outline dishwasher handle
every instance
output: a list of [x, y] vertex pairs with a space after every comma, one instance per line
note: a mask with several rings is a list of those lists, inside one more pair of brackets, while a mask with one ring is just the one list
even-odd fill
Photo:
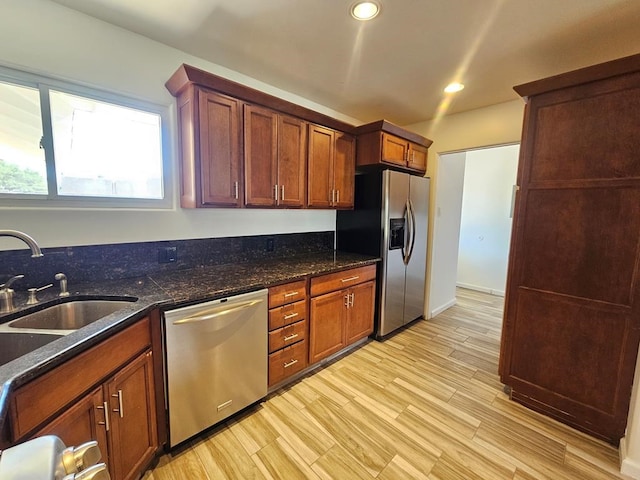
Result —
[[225, 305], [212, 308], [191, 316], [180, 319], [173, 322], [174, 325], [178, 325], [198, 322], [210, 320], [221, 316], [248, 308], [263, 302], [262, 298], [254, 300], [243, 302], [230, 306]]

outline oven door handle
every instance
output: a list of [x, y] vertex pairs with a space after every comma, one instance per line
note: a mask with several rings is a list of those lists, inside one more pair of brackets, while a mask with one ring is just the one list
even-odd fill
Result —
[[173, 322], [174, 325], [178, 325], [198, 322], [210, 320], [222, 316], [238, 311], [246, 309], [263, 302], [262, 298], [255, 300], [244, 302], [229, 306], [225, 305], [216, 307], [197, 314], [180, 319]]

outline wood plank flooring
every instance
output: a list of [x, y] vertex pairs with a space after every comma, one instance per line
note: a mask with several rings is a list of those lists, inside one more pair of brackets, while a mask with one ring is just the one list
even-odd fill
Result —
[[502, 298], [460, 288], [458, 292], [458, 304], [429, 321], [420, 321], [384, 342], [371, 341], [357, 350], [274, 394], [240, 418], [235, 418], [173, 453], [162, 457], [155, 468], [145, 474], [144, 480], [218, 479], [346, 479], [513, 480], [590, 480], [626, 478], [619, 473], [618, 449], [513, 403], [503, 392], [497, 375], [502, 309]]

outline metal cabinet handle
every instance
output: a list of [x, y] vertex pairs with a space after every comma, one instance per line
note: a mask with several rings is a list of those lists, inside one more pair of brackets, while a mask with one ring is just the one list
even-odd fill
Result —
[[238, 199], [239, 197], [239, 190], [238, 181], [235, 181], [234, 184], [235, 199]]
[[298, 314], [297, 312], [289, 314], [285, 315], [284, 315], [283, 319], [287, 320], [295, 317], [299, 315]]
[[334, 203], [339, 204], [340, 202], [340, 191], [338, 190], [336, 190], [336, 202]]
[[333, 205], [335, 204], [335, 189], [332, 189], [331, 192], [331, 200], [330, 204]]
[[295, 359], [287, 363], [286, 361], [284, 364], [284, 368], [287, 368], [292, 366], [299, 362], [297, 361], [299, 360]]
[[284, 201], [285, 197], [285, 187], [283, 184], [281, 187], [281, 200]]
[[344, 278], [346, 279], [341, 279], [341, 282], [344, 283], [351, 281], [353, 281], [359, 279], [359, 276], [351, 276], [353, 277]]
[[352, 308], [354, 307], [354, 303], [355, 293], [351, 293], [350, 296], [350, 307]]
[[113, 409], [113, 411], [119, 413], [120, 418], [124, 417], [123, 407], [122, 390], [118, 390], [117, 394], [112, 394], [111, 396], [118, 399], [118, 407], [117, 409]]
[[104, 401], [102, 406], [97, 406], [96, 408], [104, 411], [104, 422], [98, 422], [99, 425], [104, 425], [107, 432], [110, 430], [109, 419], [109, 414], [108, 405], [106, 401]]
[[287, 336], [284, 337], [284, 341], [286, 342], [293, 339], [297, 338], [300, 335], [296, 333], [297, 334], [294, 334]]
[[285, 293], [284, 296], [286, 298], [293, 296], [295, 296], [299, 294], [298, 290], [293, 292]]
[[346, 308], [349, 308], [349, 304], [350, 302], [349, 298], [350, 298], [349, 294], [346, 294], [344, 298], [345, 298], [345, 302], [344, 304]]
[[274, 198], [277, 203], [278, 200], [278, 187], [277, 183], [274, 187]]

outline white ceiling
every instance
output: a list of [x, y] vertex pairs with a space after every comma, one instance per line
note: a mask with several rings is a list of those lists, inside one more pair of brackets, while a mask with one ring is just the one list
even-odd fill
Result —
[[[378, 17], [368, 22], [357, 22], [349, 14], [351, 0], [54, 0], [58, 3], [265, 82], [366, 122], [384, 118], [402, 126], [433, 118], [438, 110], [455, 113], [515, 99], [514, 85], [640, 52], [640, 0], [381, 0], [382, 10]], [[441, 90], [452, 80], [462, 81], [467, 87], [448, 102]]]

